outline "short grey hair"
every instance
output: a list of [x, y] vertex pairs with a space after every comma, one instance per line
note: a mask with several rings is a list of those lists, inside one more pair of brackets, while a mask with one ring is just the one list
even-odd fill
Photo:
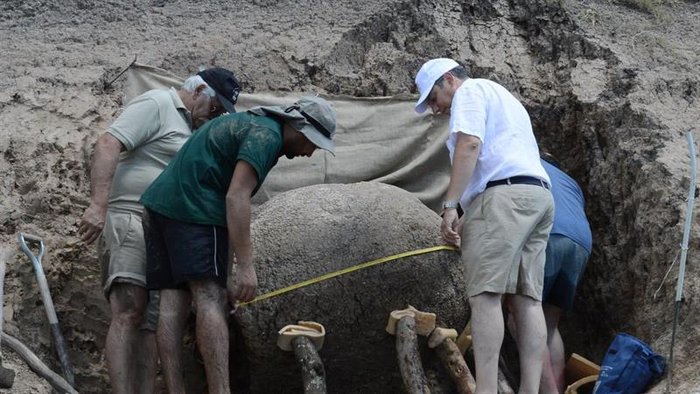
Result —
[[184, 81], [181, 88], [189, 92], [194, 92], [198, 86], [203, 84], [207, 87], [202, 91], [206, 96], [211, 97], [216, 96], [216, 92], [205, 82], [201, 76], [197, 75], [193, 75], [188, 78]]
[[441, 87], [443, 86], [444, 78], [445, 74], [449, 73], [453, 75], [456, 79], [464, 80], [468, 78], [468, 74], [466, 69], [465, 67], [460, 65], [460, 66], [455, 67], [450, 70], [446, 73], [441, 76], [436, 80], [434, 84], [439, 86]]

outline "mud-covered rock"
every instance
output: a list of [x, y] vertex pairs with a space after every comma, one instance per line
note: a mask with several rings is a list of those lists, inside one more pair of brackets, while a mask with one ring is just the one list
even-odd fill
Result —
[[[268, 299], [241, 307], [237, 314], [246, 346], [253, 392], [292, 392], [301, 390], [300, 372], [292, 354], [279, 349], [276, 344], [279, 328], [304, 319], [324, 324], [327, 333], [324, 346], [320, 353], [325, 365], [329, 392], [386, 392], [402, 386], [396, 359], [395, 338], [385, 331], [390, 311], [411, 305], [420, 310], [436, 313], [440, 325], [462, 329], [468, 318], [462, 268], [458, 252], [441, 250], [412, 257], [402, 258], [352, 272]], [[439, 239], [440, 218], [409, 193], [389, 185], [368, 182], [348, 185], [331, 184], [306, 187], [279, 195], [261, 206], [252, 227], [256, 270], [259, 280], [259, 295], [363, 263], [405, 252], [442, 245]]]

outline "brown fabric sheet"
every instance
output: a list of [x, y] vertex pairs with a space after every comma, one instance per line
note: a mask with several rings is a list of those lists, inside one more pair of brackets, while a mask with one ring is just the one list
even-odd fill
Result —
[[[280, 193], [299, 187], [322, 183], [381, 182], [399, 187], [412, 193], [433, 210], [438, 211], [449, 180], [449, 157], [444, 142], [447, 136], [447, 120], [428, 115], [418, 115], [414, 110], [415, 96], [403, 96], [368, 98], [359, 98], [344, 96], [320, 95], [332, 102], [337, 111], [336, 157], [320, 149], [310, 158], [299, 158], [291, 160], [282, 157], [253, 200], [258, 205]], [[173, 86], [179, 87], [184, 79], [161, 69], [136, 63], [128, 69], [125, 87], [125, 102], [149, 89]], [[314, 93], [256, 93], [241, 95], [236, 107], [240, 112], [258, 105], [289, 105], [302, 95]]]

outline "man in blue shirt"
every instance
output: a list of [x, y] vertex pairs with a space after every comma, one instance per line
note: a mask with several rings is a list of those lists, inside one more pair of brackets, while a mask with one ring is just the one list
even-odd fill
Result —
[[565, 360], [564, 345], [557, 326], [562, 312], [572, 309], [576, 289], [585, 269], [592, 247], [592, 237], [589, 223], [585, 214], [585, 202], [581, 188], [574, 180], [560, 169], [551, 154], [542, 153], [542, 164], [551, 181], [551, 191], [554, 199], [555, 211], [553, 224], [546, 250], [545, 276], [542, 302], [547, 329], [547, 348], [549, 356], [545, 358], [540, 392], [564, 392], [565, 384], [564, 374]]

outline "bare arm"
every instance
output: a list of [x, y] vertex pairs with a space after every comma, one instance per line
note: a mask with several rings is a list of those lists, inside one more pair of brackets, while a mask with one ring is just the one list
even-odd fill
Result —
[[125, 149], [122, 143], [109, 133], [104, 133], [98, 140], [95, 146], [91, 167], [91, 190], [90, 205], [83, 214], [78, 231], [81, 236], [81, 240], [89, 244], [93, 242], [100, 234], [104, 226], [107, 209], [108, 197], [116, 167], [119, 159], [119, 153]]
[[250, 234], [251, 200], [252, 193], [258, 183], [257, 174], [253, 167], [248, 163], [242, 160], [237, 162], [226, 196], [226, 214], [229, 244], [229, 265], [234, 264], [234, 252], [236, 265], [235, 274], [233, 269], [229, 269], [228, 287], [229, 293], [229, 301], [233, 307], [236, 300], [248, 301], [254, 298], [257, 286], [257, 278], [253, 264], [253, 255]]
[[[458, 133], [453, 160], [450, 180], [446, 196], [446, 201], [458, 201], [461, 197], [470, 181], [480, 153], [481, 143], [479, 138], [468, 134]], [[443, 221], [441, 227], [442, 236], [446, 242], [454, 245], [459, 246], [460, 240], [458, 225], [458, 217], [456, 209], [447, 209], [443, 214]]]

